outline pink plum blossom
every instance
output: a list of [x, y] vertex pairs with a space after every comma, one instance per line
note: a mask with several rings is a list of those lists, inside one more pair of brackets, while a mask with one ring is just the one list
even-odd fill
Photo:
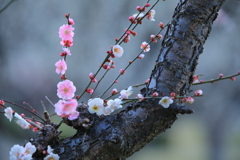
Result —
[[88, 92], [86, 93], [93, 94], [94, 90], [90, 88], [89, 88], [85, 91]]
[[62, 48], [65, 54], [67, 55], [71, 55], [70, 50], [69, 48]]
[[73, 39], [67, 40], [62, 39], [60, 42], [61, 45], [67, 47], [71, 47], [73, 44]]
[[73, 84], [73, 82], [69, 80], [65, 80], [63, 81], [58, 83], [57, 86], [58, 87], [57, 92], [58, 97], [66, 100], [69, 99], [73, 98], [75, 94], [76, 88]]
[[67, 69], [67, 65], [65, 61], [64, 60], [63, 58], [62, 60], [60, 60], [55, 63], [56, 69], [56, 73], [58, 74], [62, 73], [60, 74], [65, 74], [65, 72]]
[[111, 92], [112, 95], [119, 93], [118, 92], [116, 88], [114, 88]]
[[72, 25], [66, 25], [68, 24], [64, 25], [59, 28], [59, 32], [57, 33], [59, 33], [59, 37], [63, 39], [64, 40], [71, 40], [74, 35], [74, 31], [73, 33], [74, 27], [73, 29]]
[[194, 92], [194, 96], [199, 96], [203, 95], [203, 91], [201, 90], [197, 90]]
[[194, 102], [194, 98], [190, 97], [189, 96], [186, 100], [186, 102], [191, 103], [193, 103]]
[[74, 20], [71, 18], [69, 18], [68, 21], [70, 25], [74, 25]]
[[55, 104], [55, 112], [61, 117], [66, 117], [70, 120], [74, 120], [74, 119], [78, 118], [79, 114], [79, 113], [76, 109], [78, 105], [77, 100], [75, 99], [71, 99], [66, 101], [64, 100], [59, 100], [58, 103]]

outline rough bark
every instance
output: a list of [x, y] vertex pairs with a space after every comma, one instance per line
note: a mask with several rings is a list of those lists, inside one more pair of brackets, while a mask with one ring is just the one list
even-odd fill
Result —
[[[171, 126], [177, 118], [177, 114], [191, 114], [193, 111], [184, 106], [181, 106], [181, 102], [176, 102], [166, 109], [158, 104], [159, 99], [152, 99], [133, 103], [124, 110], [114, 115], [100, 117], [88, 113], [86, 104], [81, 104], [78, 108], [82, 116], [77, 120], [72, 121], [64, 120], [65, 123], [77, 129], [77, 134], [71, 137], [59, 140], [57, 136], [59, 133], [55, 131], [56, 126], [52, 127], [48, 125], [38, 134], [39, 138], [31, 141], [37, 146], [40, 152], [47, 144], [53, 147], [55, 153], [59, 154], [60, 159], [69, 160], [98, 160], [102, 159], [117, 160], [123, 160], [142, 148], [154, 138]], [[217, 16], [217, 12], [226, 0], [180, 0], [176, 8], [171, 22], [164, 37], [162, 44], [162, 48], [158, 57], [154, 70], [152, 71], [150, 84], [140, 91], [146, 96], [150, 96], [153, 92], [157, 91], [160, 96], [168, 96], [172, 91], [180, 95], [186, 95], [190, 89], [194, 72], [197, 65], [199, 56], [203, 51], [203, 46], [211, 30], [212, 24]], [[35, 159], [41, 159], [41, 154], [39, 152], [35, 154]]]

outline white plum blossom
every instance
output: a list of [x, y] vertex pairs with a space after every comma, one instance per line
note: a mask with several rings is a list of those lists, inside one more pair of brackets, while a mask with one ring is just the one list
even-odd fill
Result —
[[117, 57], [121, 57], [122, 56], [124, 52], [123, 48], [119, 45], [114, 45], [112, 49], [113, 53], [114, 56]]
[[18, 144], [13, 146], [10, 151], [10, 153], [9, 151], [10, 155], [9, 159], [12, 160], [32, 160], [32, 154], [36, 152], [36, 147], [29, 142], [24, 146], [26, 147], [23, 147], [19, 145]]
[[16, 122], [21, 128], [26, 129], [30, 129], [31, 124], [29, 123], [24, 119], [17, 113], [15, 111], [14, 117], [16, 118]]
[[13, 117], [13, 112], [12, 114], [13, 111], [11, 107], [8, 107], [4, 109], [5, 113], [4, 115], [10, 120], [8, 121], [11, 121]]
[[148, 19], [152, 21], [155, 21], [154, 17], [156, 12], [154, 11], [156, 10], [150, 10], [147, 16], [147, 20]]
[[50, 155], [48, 155], [43, 159], [46, 160], [59, 160], [60, 156], [59, 158], [58, 154], [54, 154], [53, 152], [53, 148], [52, 150], [51, 146], [48, 145], [47, 148], [47, 153]]
[[106, 106], [108, 107], [104, 107], [104, 115], [110, 115], [114, 110], [115, 109], [111, 108], [111, 106]]
[[164, 108], [168, 108], [171, 103], [172, 105], [173, 101], [170, 97], [165, 96], [165, 97], [162, 98], [159, 102], [159, 104], [163, 106]]
[[122, 95], [118, 98], [127, 99], [128, 99], [129, 96], [133, 93], [132, 88], [132, 86], [129, 86], [127, 90], [123, 90], [119, 93]]
[[143, 48], [143, 52], [149, 52], [150, 50], [150, 45], [146, 42], [145, 41], [143, 42], [142, 43], [140, 47], [142, 50]]
[[122, 108], [122, 104], [121, 106], [122, 100], [118, 98], [117, 98], [113, 100], [112, 99], [108, 100], [107, 105], [109, 106], [114, 110], [121, 108]]
[[9, 159], [12, 160], [18, 160], [22, 158], [24, 156], [25, 148], [17, 144], [18, 145], [14, 145], [11, 149], [9, 153], [10, 155]]
[[59, 160], [60, 156], [59, 158], [58, 154], [54, 154], [52, 153], [50, 154], [43, 159], [46, 160]]
[[36, 152], [36, 147], [29, 142], [25, 145], [25, 153], [31, 155]]
[[[142, 18], [145, 15], [143, 13], [141, 13], [138, 15], [138, 13], [133, 14], [133, 16], [135, 18], [137, 17], [137, 18]], [[138, 16], [137, 15], [138, 15]]]
[[95, 99], [90, 99], [88, 102], [88, 111], [92, 114], [96, 113], [99, 117], [101, 115], [105, 113], [104, 112], [103, 100], [100, 98], [93, 98]]

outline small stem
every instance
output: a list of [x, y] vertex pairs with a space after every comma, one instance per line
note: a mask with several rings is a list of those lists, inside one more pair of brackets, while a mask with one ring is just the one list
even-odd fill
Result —
[[9, 4], [7, 4], [0, 10], [0, 14], [6, 9], [15, 1], [17, 0], [12, 0], [7, 3]]
[[[95, 92], [95, 91], [102, 80], [108, 72], [110, 70], [106, 70], [102, 77], [101, 78], [97, 83], [94, 89], [93, 88], [94, 92]], [[94, 93], [91, 95], [91, 99], [92, 98]], [[111, 63], [111, 65], [110, 68], [112, 65]]]
[[[127, 104], [136, 100], [140, 100], [142, 98], [133, 98], [129, 99], [122, 99], [122, 101], [126, 101], [127, 102], [120, 104], [123, 105]], [[194, 96], [177, 96], [173, 98], [178, 99], [190, 97], [201, 97], [204, 95], [196, 96], [192, 95]], [[144, 99], [161, 99], [164, 97], [144, 97]]]
[[212, 83], [216, 81], [222, 81], [220, 80], [230, 79], [231, 77], [235, 77], [240, 75], [240, 73], [236, 73], [238, 74], [234, 74], [229, 76], [221, 77], [223, 78], [218, 78], [214, 79], [201, 82], [191, 84], [193, 85], [197, 85], [207, 83]]

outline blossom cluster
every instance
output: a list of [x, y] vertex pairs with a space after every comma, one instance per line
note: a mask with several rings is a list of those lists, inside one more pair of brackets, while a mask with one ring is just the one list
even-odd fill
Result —
[[[113, 99], [115, 100], [111, 99], [104, 101], [103, 99], [99, 98], [89, 99], [88, 102], [88, 111], [92, 114], [96, 113], [98, 116], [105, 115], [109, 115], [116, 110], [122, 108], [122, 106], [121, 104], [123, 103], [122, 100], [126, 99], [131, 95], [133, 91], [132, 90], [132, 86], [131, 86], [127, 88], [129, 89], [123, 90], [120, 92], [120, 97]], [[111, 93], [113, 95], [117, 94], [118, 93], [117, 89], [113, 89]]]
[[10, 153], [9, 151], [10, 155], [9, 159], [12, 160], [30, 160], [32, 159], [32, 155], [35, 151], [36, 153], [36, 147], [29, 142], [25, 145], [25, 147], [18, 145], [18, 144], [13, 146], [10, 151]]
[[73, 46], [73, 41], [74, 31], [73, 33], [74, 28], [71, 26], [74, 24], [74, 20], [70, 18], [69, 19], [69, 14], [64, 15], [68, 20], [68, 24], [66, 24], [62, 25], [59, 29], [59, 37], [63, 40], [61, 40], [60, 44], [64, 46], [66, 48], [63, 48], [63, 52], [60, 53], [60, 56], [64, 58], [60, 60], [55, 63], [56, 69], [56, 73], [62, 75], [60, 76], [63, 81], [59, 82], [57, 85], [57, 95], [60, 99], [55, 105], [55, 111], [58, 115], [62, 117], [66, 117], [70, 120], [74, 120], [75, 119], [79, 116], [79, 112], [76, 109], [78, 105], [77, 100], [73, 99], [75, 95], [76, 89], [72, 81], [68, 80], [65, 75], [67, 69], [67, 65], [65, 61], [67, 55], [71, 55], [71, 54], [69, 47]]
[[[18, 145], [18, 144], [13, 146], [10, 151], [10, 155], [9, 159], [12, 160], [31, 160], [32, 158], [33, 153], [37, 152], [36, 151], [36, 147], [29, 142], [25, 145], [25, 147]], [[56, 154], [53, 153], [53, 149], [49, 146], [47, 147], [47, 151], [44, 151], [45, 155], [47, 152], [47, 156], [42, 160], [59, 160], [60, 157]]]

